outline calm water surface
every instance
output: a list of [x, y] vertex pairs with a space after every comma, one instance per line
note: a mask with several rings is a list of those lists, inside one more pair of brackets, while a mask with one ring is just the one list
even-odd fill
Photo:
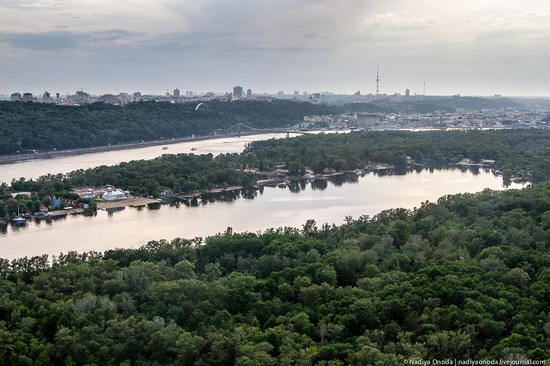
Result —
[[[253, 199], [239, 198], [231, 202], [212, 202], [194, 207], [182, 205], [178, 207], [162, 206], [157, 210], [130, 208], [112, 213], [98, 211], [97, 217], [73, 216], [51, 223], [41, 223], [29, 222], [26, 227], [10, 227], [0, 235], [0, 257], [11, 259], [19, 257], [45, 254], [56, 254], [73, 250], [81, 252], [90, 250], [103, 251], [113, 248], [133, 248], [141, 246], [150, 240], [203, 237], [225, 231], [228, 227], [232, 227], [234, 232], [258, 232], [266, 229], [288, 226], [300, 228], [308, 219], [314, 219], [320, 227], [324, 223], [341, 224], [346, 216], [357, 218], [362, 215], [374, 215], [385, 209], [401, 207], [412, 209], [427, 200], [434, 201], [443, 195], [466, 192], [477, 192], [487, 188], [498, 190], [504, 189], [501, 177], [495, 177], [492, 173], [483, 171], [475, 174], [458, 170], [424, 170], [403, 175], [382, 176], [371, 174], [358, 178], [353, 182], [345, 184], [328, 182], [323, 189], [315, 188], [319, 183], [305, 184], [299, 192], [292, 192], [288, 189], [266, 187]], [[519, 184], [509, 188], [522, 188]]]
[[[165, 154], [189, 153], [218, 155], [222, 153], [239, 153], [243, 151], [247, 143], [254, 141], [285, 137], [287, 134], [263, 134], [259, 135], [244, 136], [237, 138], [224, 138], [199, 141], [192, 141], [166, 145], [167, 150], [163, 150], [163, 145], [123, 150], [62, 157], [51, 159], [38, 159], [12, 164], [0, 165], [0, 182], [10, 183], [14, 179], [18, 179], [22, 177], [29, 179], [48, 174], [67, 173], [75, 170], [92, 168], [101, 165], [113, 165], [131, 160], [152, 159]], [[290, 137], [297, 136], [297, 134], [290, 134]]]

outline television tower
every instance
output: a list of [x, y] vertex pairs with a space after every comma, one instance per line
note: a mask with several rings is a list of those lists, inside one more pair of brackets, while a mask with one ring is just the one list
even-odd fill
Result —
[[377, 68], [376, 85], [376, 93], [378, 96], [379, 92], [379, 70], [378, 65], [377, 63]]

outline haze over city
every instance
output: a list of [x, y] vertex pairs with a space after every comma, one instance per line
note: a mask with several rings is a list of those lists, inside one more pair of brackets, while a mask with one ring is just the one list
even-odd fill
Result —
[[413, 93], [424, 93], [435, 95], [479, 95], [548, 96], [550, 81], [549, 15], [550, 5], [544, 0], [505, 1], [501, 0], [478, 1], [474, 0], [449, 1], [361, 0], [204, 1], [170, 0], [157, 1], [135, 0], [108, 1], [2, 0], [0, 6], [0, 95], [16, 91], [73, 93], [81, 89], [98, 94], [119, 91], [163, 94], [168, 89], [223, 92], [238, 84], [258, 92], [301, 91], [351, 94], [359, 90], [364, 94], [375, 93], [377, 64], [380, 69], [380, 93], [403, 93], [407, 87]]

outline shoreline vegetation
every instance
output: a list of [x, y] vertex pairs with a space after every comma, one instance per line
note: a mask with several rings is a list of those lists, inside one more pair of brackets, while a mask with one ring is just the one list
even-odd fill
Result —
[[53, 159], [59, 157], [73, 156], [97, 153], [131, 149], [136, 149], [154, 146], [158, 146], [169, 145], [186, 142], [202, 141], [214, 139], [218, 139], [245, 136], [258, 135], [272, 133], [274, 131], [264, 132], [241, 132], [238, 136], [235, 134], [220, 134], [204, 136], [174, 138], [167, 140], [161, 140], [137, 142], [113, 145], [84, 148], [79, 148], [64, 150], [55, 150], [44, 152], [29, 153], [10, 155], [0, 155], [0, 165], [9, 164], [26, 161], [40, 159]]
[[413, 132], [409, 131], [359, 132], [336, 134], [303, 135], [292, 138], [250, 142], [242, 153], [213, 155], [177, 154], [166, 154], [151, 160], [135, 160], [111, 166], [104, 166], [62, 174], [48, 175], [33, 179], [20, 178], [0, 185], [0, 218], [5, 223], [15, 218], [21, 213], [29, 217], [34, 213], [68, 207], [86, 208], [86, 214], [93, 213], [99, 201], [92, 198], [83, 198], [73, 191], [76, 187], [88, 187], [92, 189], [109, 185], [128, 192], [132, 197], [143, 197], [162, 198], [171, 202], [185, 195], [198, 195], [208, 197], [209, 193], [235, 186], [251, 189], [263, 180], [284, 184], [288, 181], [355, 172], [364, 172], [389, 168], [404, 172], [411, 169], [454, 167], [491, 169], [495, 174], [502, 175], [505, 185], [513, 180], [534, 183], [550, 180], [550, 130], [497, 130], [491, 131], [433, 131]]
[[233, 233], [229, 227], [224, 233], [205, 238], [152, 241], [138, 249], [115, 249], [104, 252], [68, 253], [50, 258], [46, 255], [9, 261], [0, 259], [0, 291], [3, 295], [0, 308], [0, 358], [7, 364], [68, 364], [143, 365], [147, 364], [212, 365], [341, 365], [346, 364], [396, 366], [424, 360], [493, 360], [545, 362], [550, 361], [550, 286], [550, 183], [541, 183], [526, 189], [443, 196], [435, 203], [425, 202], [415, 210], [389, 209], [372, 217], [348, 218], [344, 224], [318, 227], [312, 219], [299, 228], [268, 229], [260, 233]]

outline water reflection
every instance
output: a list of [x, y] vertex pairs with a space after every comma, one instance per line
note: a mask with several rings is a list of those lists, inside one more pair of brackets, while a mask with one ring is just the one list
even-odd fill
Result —
[[243, 194], [243, 198], [252, 200], [256, 198], [258, 194], [258, 190], [254, 189], [250, 189], [248, 190], [244, 190]]
[[[19, 179], [24, 171], [25, 179], [37, 178], [42, 175], [64, 173], [82, 169], [94, 168], [100, 165], [112, 165], [131, 160], [153, 159], [167, 152], [160, 146], [151, 146], [149, 147], [139, 147], [132, 149], [85, 154], [81, 155], [60, 157], [53, 159], [40, 159], [2, 165], [0, 172], [0, 182], [9, 182], [13, 179]], [[172, 154], [185, 153], [206, 154], [211, 153], [215, 155], [223, 153], [241, 153], [247, 144], [254, 141], [267, 140], [273, 138], [283, 138], [287, 135], [283, 133], [269, 134], [253, 135], [237, 137], [185, 142], [171, 144], [168, 151]], [[298, 134], [291, 134], [291, 136], [298, 136]]]
[[322, 178], [318, 178], [311, 182], [311, 188], [314, 190], [325, 190], [328, 186], [328, 179]]
[[306, 181], [304, 178], [303, 180], [299, 180], [291, 181], [288, 186], [291, 193], [298, 193], [306, 188]]
[[113, 207], [111, 208], [105, 208], [105, 212], [106, 211], [108, 216], [111, 217], [116, 213], [125, 210], [125, 207]]
[[[341, 224], [346, 216], [357, 217], [364, 215], [373, 216], [385, 209], [402, 207], [411, 209], [428, 200], [433, 202], [443, 195], [467, 192], [477, 192], [486, 188], [498, 190], [503, 188], [502, 178], [482, 169], [475, 175], [459, 169], [439, 170], [425, 169], [419, 172], [416, 168], [406, 175], [388, 174], [367, 174], [363, 177], [348, 174], [327, 179], [317, 179], [310, 183], [303, 181], [290, 182], [287, 189], [263, 187], [253, 190], [222, 192], [216, 196], [197, 196], [192, 200], [179, 205], [174, 202], [160, 206], [160, 209], [126, 208], [97, 211], [97, 217], [69, 216], [63, 220], [45, 223], [30, 221], [26, 227], [17, 228], [10, 225], [0, 230], [0, 258], [14, 258], [45, 253], [57, 254], [71, 250], [83, 251], [92, 250], [102, 251], [115, 247], [137, 247], [151, 240], [195, 237], [213, 235], [231, 227], [237, 232], [247, 231], [254, 232], [270, 228], [287, 227], [301, 227], [308, 219], [313, 219], [319, 224]], [[80, 240], [73, 240], [76, 234]], [[513, 187], [522, 187], [511, 183]]]

